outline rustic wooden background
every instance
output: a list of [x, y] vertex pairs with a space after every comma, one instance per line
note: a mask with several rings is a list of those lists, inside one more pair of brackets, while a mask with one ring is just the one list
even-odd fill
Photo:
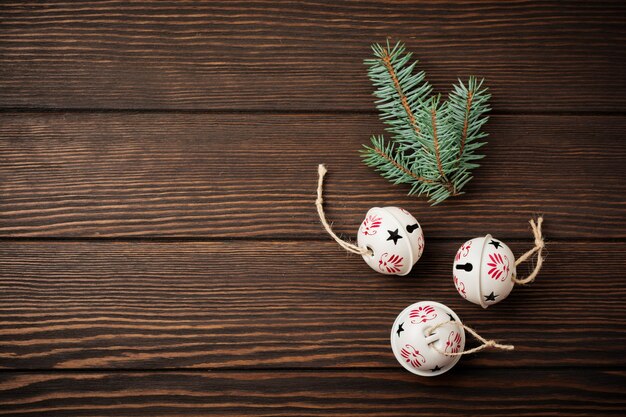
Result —
[[[0, 414], [25, 416], [298, 415], [577, 415], [624, 414], [626, 410], [626, 69], [626, 5], [622, 2], [387, 2], [306, 1], [300, 2], [68, 2], [2, 2], [0, 12]], [[473, 74], [485, 76], [493, 94], [487, 155], [465, 195], [434, 207], [390, 184], [362, 165], [356, 150], [383, 127], [375, 111], [363, 59], [370, 56], [369, 44], [389, 38], [405, 41], [442, 93], [458, 78]], [[443, 302], [484, 335], [517, 345], [514, 353], [486, 352], [463, 359], [452, 372], [437, 378], [418, 378], [403, 370], [393, 358], [387, 338], [395, 315], [410, 303], [427, 299]], [[516, 289], [504, 303], [485, 311], [460, 299], [450, 277], [453, 254], [464, 240], [490, 232], [521, 253], [531, 245], [528, 218], [543, 212], [549, 245], [547, 263], [535, 285]], [[416, 214], [427, 235], [426, 254], [407, 278], [376, 275], [358, 257], [345, 255], [321, 230], [314, 207], [317, 163], [328, 164], [327, 213], [337, 231], [352, 237], [369, 206], [401, 205]]]

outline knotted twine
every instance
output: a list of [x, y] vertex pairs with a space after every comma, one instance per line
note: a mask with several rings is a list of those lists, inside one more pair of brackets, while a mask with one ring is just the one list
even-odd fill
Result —
[[370, 249], [360, 247], [349, 242], [343, 240], [336, 235], [327, 221], [323, 208], [323, 181], [327, 170], [323, 164], [319, 164], [318, 169], [318, 181], [316, 205], [319, 217], [322, 224], [329, 235], [343, 248], [347, 251], [355, 254], [371, 256], [373, 254]]
[[492, 348], [510, 351], [515, 349], [513, 345], [503, 345], [498, 343], [494, 340], [488, 340], [479, 335], [475, 330], [461, 323], [450, 320], [441, 323], [427, 330], [427, 335], [430, 336], [434, 331], [443, 326], [450, 323], [454, 323], [460, 325], [477, 339], [482, 342], [482, 344], [474, 348], [462, 352], [452, 353], [442, 351], [433, 344], [436, 342], [431, 342], [430, 346], [442, 355], [451, 356], [458, 356], [475, 353], [488, 348]]
[[539, 216], [536, 223], [533, 218], [529, 222], [531, 226], [535, 240], [535, 246], [516, 260], [515, 265], [516, 267], [528, 259], [534, 254], [537, 253], [537, 257], [536, 264], [531, 274], [527, 277], [523, 279], [518, 279], [514, 274], [512, 277], [512, 281], [516, 284], [525, 285], [534, 281], [542, 266], [544, 259], [542, 255], [542, 252], [545, 247], [545, 243], [543, 238], [541, 229], [543, 220], [543, 216]]

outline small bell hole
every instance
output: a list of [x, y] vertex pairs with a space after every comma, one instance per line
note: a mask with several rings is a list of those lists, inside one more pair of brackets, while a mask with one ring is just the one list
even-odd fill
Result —
[[463, 264], [457, 264], [456, 267], [457, 270], [464, 270], [468, 272], [470, 272], [473, 270], [473, 266], [470, 262]]
[[370, 246], [366, 246], [366, 248], [369, 252], [369, 256], [374, 257], [374, 251]]

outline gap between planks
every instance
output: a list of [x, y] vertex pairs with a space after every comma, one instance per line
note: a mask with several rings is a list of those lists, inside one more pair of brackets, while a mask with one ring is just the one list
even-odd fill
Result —
[[[0, 107], [0, 114], [14, 113], [27, 114], [36, 114], [49, 113], [58, 114], [62, 113], [81, 114], [191, 114], [226, 115], [230, 114], [275, 115], [283, 114], [288, 115], [377, 115], [378, 111], [374, 107], [370, 110], [348, 109], [327, 109], [321, 110], [299, 109], [185, 109], [149, 108], [72, 108], [20, 107]], [[539, 116], [556, 117], [560, 116], [619, 117], [626, 117], [626, 111], [526, 111], [491, 110], [487, 115], [494, 116]]]
[[[333, 241], [326, 237], [287, 237], [281, 238], [245, 236], [226, 237], [168, 236], [144, 236], [110, 237], [104, 236], [100, 237], [90, 236], [85, 237], [63, 236], [46, 236], [42, 237], [32, 236], [0, 236], [0, 242], [23, 242], [52, 243], [56, 242], [65, 243], [87, 243], [91, 242], [122, 243], [202, 243], [235, 241], [250, 242], [286, 243], [307, 242], [329, 243]], [[616, 237], [612, 238], [600, 237], [579, 238], [575, 239], [563, 237], [551, 238], [545, 235], [545, 240], [548, 247], [553, 243], [570, 243], [574, 244], [595, 243], [626, 243], [626, 238]], [[457, 237], [429, 237], [427, 242], [446, 243], [467, 240], [469, 236], [461, 236]], [[510, 238], [502, 237], [507, 242], [524, 243], [533, 241], [529, 233], [528, 239], [518, 237]]]
[[[348, 373], [376, 372], [395, 371], [401, 368], [397, 366], [353, 367], [253, 367], [232, 367], [218, 368], [201, 367], [153, 368], [139, 368], [135, 367], [119, 368], [14, 368], [0, 369], [0, 375], [5, 374], [64, 374], [83, 373], [87, 374], [108, 373], [112, 374], [135, 373], [208, 373], [223, 374], [243, 372], [250, 373], [285, 373], [289, 372], [300, 373], [312, 372], [319, 373], [333, 373], [337, 372]], [[539, 365], [531, 368], [537, 371], [560, 371], [566, 369], [571, 370], [575, 369], [614, 372], [626, 371], [626, 365], [573, 365], [547, 366]], [[528, 365], [522, 366], [497, 366], [489, 367], [490, 370], [512, 370], [527, 369]], [[485, 369], [485, 365], [464, 364], [463, 369]]]

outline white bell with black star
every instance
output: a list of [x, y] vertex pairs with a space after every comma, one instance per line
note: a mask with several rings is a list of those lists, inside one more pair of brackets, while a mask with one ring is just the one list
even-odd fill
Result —
[[[511, 351], [515, 346], [499, 344], [494, 340], [487, 340], [471, 328], [463, 324], [457, 315], [448, 307], [440, 303], [429, 301], [424, 301], [413, 304], [406, 308], [397, 316], [391, 331], [391, 344], [394, 355], [400, 364], [408, 371], [421, 376], [435, 376], [443, 374], [456, 365], [462, 355], [473, 354], [488, 348]], [[466, 336], [467, 332], [482, 343], [472, 349], [466, 349]]]
[[471, 239], [463, 244], [456, 254], [453, 267], [453, 274], [455, 287], [461, 296], [474, 303], [486, 308], [501, 301], [507, 297], [513, 289], [516, 272], [515, 257], [508, 246], [490, 235], [483, 237]]
[[[515, 284], [525, 285], [534, 281], [544, 262], [542, 252], [545, 246], [542, 230], [543, 217], [538, 217], [536, 221], [532, 218], [529, 222], [534, 236], [534, 247], [522, 255], [516, 260], [510, 248], [500, 240], [494, 238], [490, 235], [469, 240], [462, 245], [456, 254], [453, 266], [453, 278], [455, 287], [461, 296], [474, 303], [486, 308], [503, 300], [509, 295]], [[531, 273], [526, 278], [518, 278], [516, 269], [522, 263], [530, 259], [533, 255], [537, 255], [535, 265]]]
[[367, 253], [362, 254], [363, 258], [370, 267], [376, 271], [385, 274], [404, 276], [409, 273], [424, 251], [424, 235], [422, 229], [416, 219], [406, 210], [396, 207], [374, 207], [368, 211], [364, 220], [358, 229], [357, 245], [361, 248], [367, 249]]
[[356, 245], [339, 237], [333, 230], [326, 217], [323, 206], [323, 184], [327, 170], [321, 163], [318, 167], [318, 182], [316, 206], [321, 223], [328, 234], [344, 249], [348, 252], [361, 255], [368, 265], [377, 272], [390, 275], [405, 275], [409, 273], [414, 265], [422, 255], [424, 248], [424, 234], [417, 220], [406, 210], [396, 207], [375, 207], [369, 210], [359, 228]]
[[411, 305], [406, 308], [397, 316], [391, 331], [391, 344], [394, 355], [400, 364], [408, 371], [421, 376], [436, 376], [447, 372], [458, 362], [465, 347], [465, 332], [460, 320], [453, 310], [442, 304], [430, 301], [423, 301]]

